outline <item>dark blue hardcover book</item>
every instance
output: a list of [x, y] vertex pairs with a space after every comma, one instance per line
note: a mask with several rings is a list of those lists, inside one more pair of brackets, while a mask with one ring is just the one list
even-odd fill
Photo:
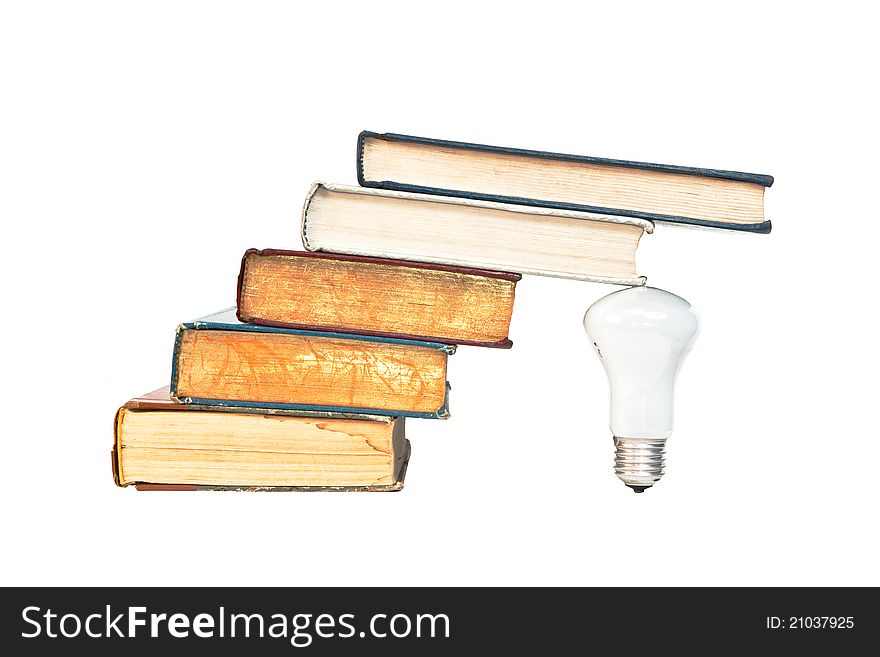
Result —
[[768, 175], [611, 159], [443, 140], [388, 133], [364, 131], [359, 136], [357, 146], [357, 176], [360, 186], [422, 193], [640, 218], [647, 220], [769, 234], [772, 223], [764, 218], [764, 190], [773, 184], [773, 177]]
[[446, 374], [447, 356], [455, 352], [455, 346], [433, 342], [255, 325], [239, 322], [234, 307], [178, 327], [174, 346], [170, 393], [183, 402], [212, 406], [227, 406], [445, 419], [449, 416]]

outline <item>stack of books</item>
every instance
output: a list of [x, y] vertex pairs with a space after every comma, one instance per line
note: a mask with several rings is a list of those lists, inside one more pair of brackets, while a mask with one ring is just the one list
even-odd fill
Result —
[[144, 490], [326, 490], [393, 491], [402, 488], [411, 447], [404, 433], [405, 418], [448, 419], [447, 359], [459, 345], [508, 348], [516, 282], [526, 273], [624, 285], [644, 285], [636, 270], [635, 253], [642, 235], [653, 232], [654, 221], [769, 233], [763, 210], [764, 189], [774, 182], [770, 176], [622, 161], [365, 132], [358, 139], [357, 177], [360, 187], [314, 183], [306, 198], [300, 227], [304, 251], [248, 250], [241, 259], [236, 307], [177, 327], [170, 386], [129, 401], [117, 412], [112, 460], [115, 483]]

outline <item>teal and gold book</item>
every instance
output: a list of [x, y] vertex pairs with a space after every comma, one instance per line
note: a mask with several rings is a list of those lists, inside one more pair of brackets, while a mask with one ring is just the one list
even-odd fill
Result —
[[655, 221], [764, 233], [770, 232], [772, 223], [764, 217], [764, 192], [774, 183], [772, 175], [641, 162], [504, 147], [393, 134], [381, 134], [365, 131], [359, 135], [357, 147], [357, 177], [362, 186], [392, 190], [605, 214]]
[[234, 308], [178, 326], [172, 364], [171, 395], [186, 403], [220, 406], [254, 407], [312, 411], [357, 413], [442, 419], [448, 417], [447, 357], [455, 351], [454, 345], [411, 340], [253, 325], [237, 321]]

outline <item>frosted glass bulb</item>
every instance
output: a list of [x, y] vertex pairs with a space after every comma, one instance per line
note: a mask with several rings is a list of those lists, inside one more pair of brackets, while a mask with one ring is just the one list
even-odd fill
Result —
[[610, 425], [616, 449], [615, 472], [624, 483], [637, 492], [642, 492], [660, 479], [664, 469], [666, 440], [671, 434], [673, 426], [673, 399], [676, 376], [698, 333], [700, 321], [687, 300], [666, 291], [649, 287], [634, 287], [612, 293], [596, 301], [587, 311], [584, 318], [584, 327], [607, 373], [611, 396]]

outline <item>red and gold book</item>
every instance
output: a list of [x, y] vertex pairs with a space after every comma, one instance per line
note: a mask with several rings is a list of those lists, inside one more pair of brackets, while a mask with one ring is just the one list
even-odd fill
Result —
[[447, 343], [507, 348], [511, 345], [508, 335], [518, 274], [454, 266], [380, 258], [296, 251], [250, 249], [243, 257], [238, 286], [237, 313], [240, 321], [260, 325], [326, 331]]

